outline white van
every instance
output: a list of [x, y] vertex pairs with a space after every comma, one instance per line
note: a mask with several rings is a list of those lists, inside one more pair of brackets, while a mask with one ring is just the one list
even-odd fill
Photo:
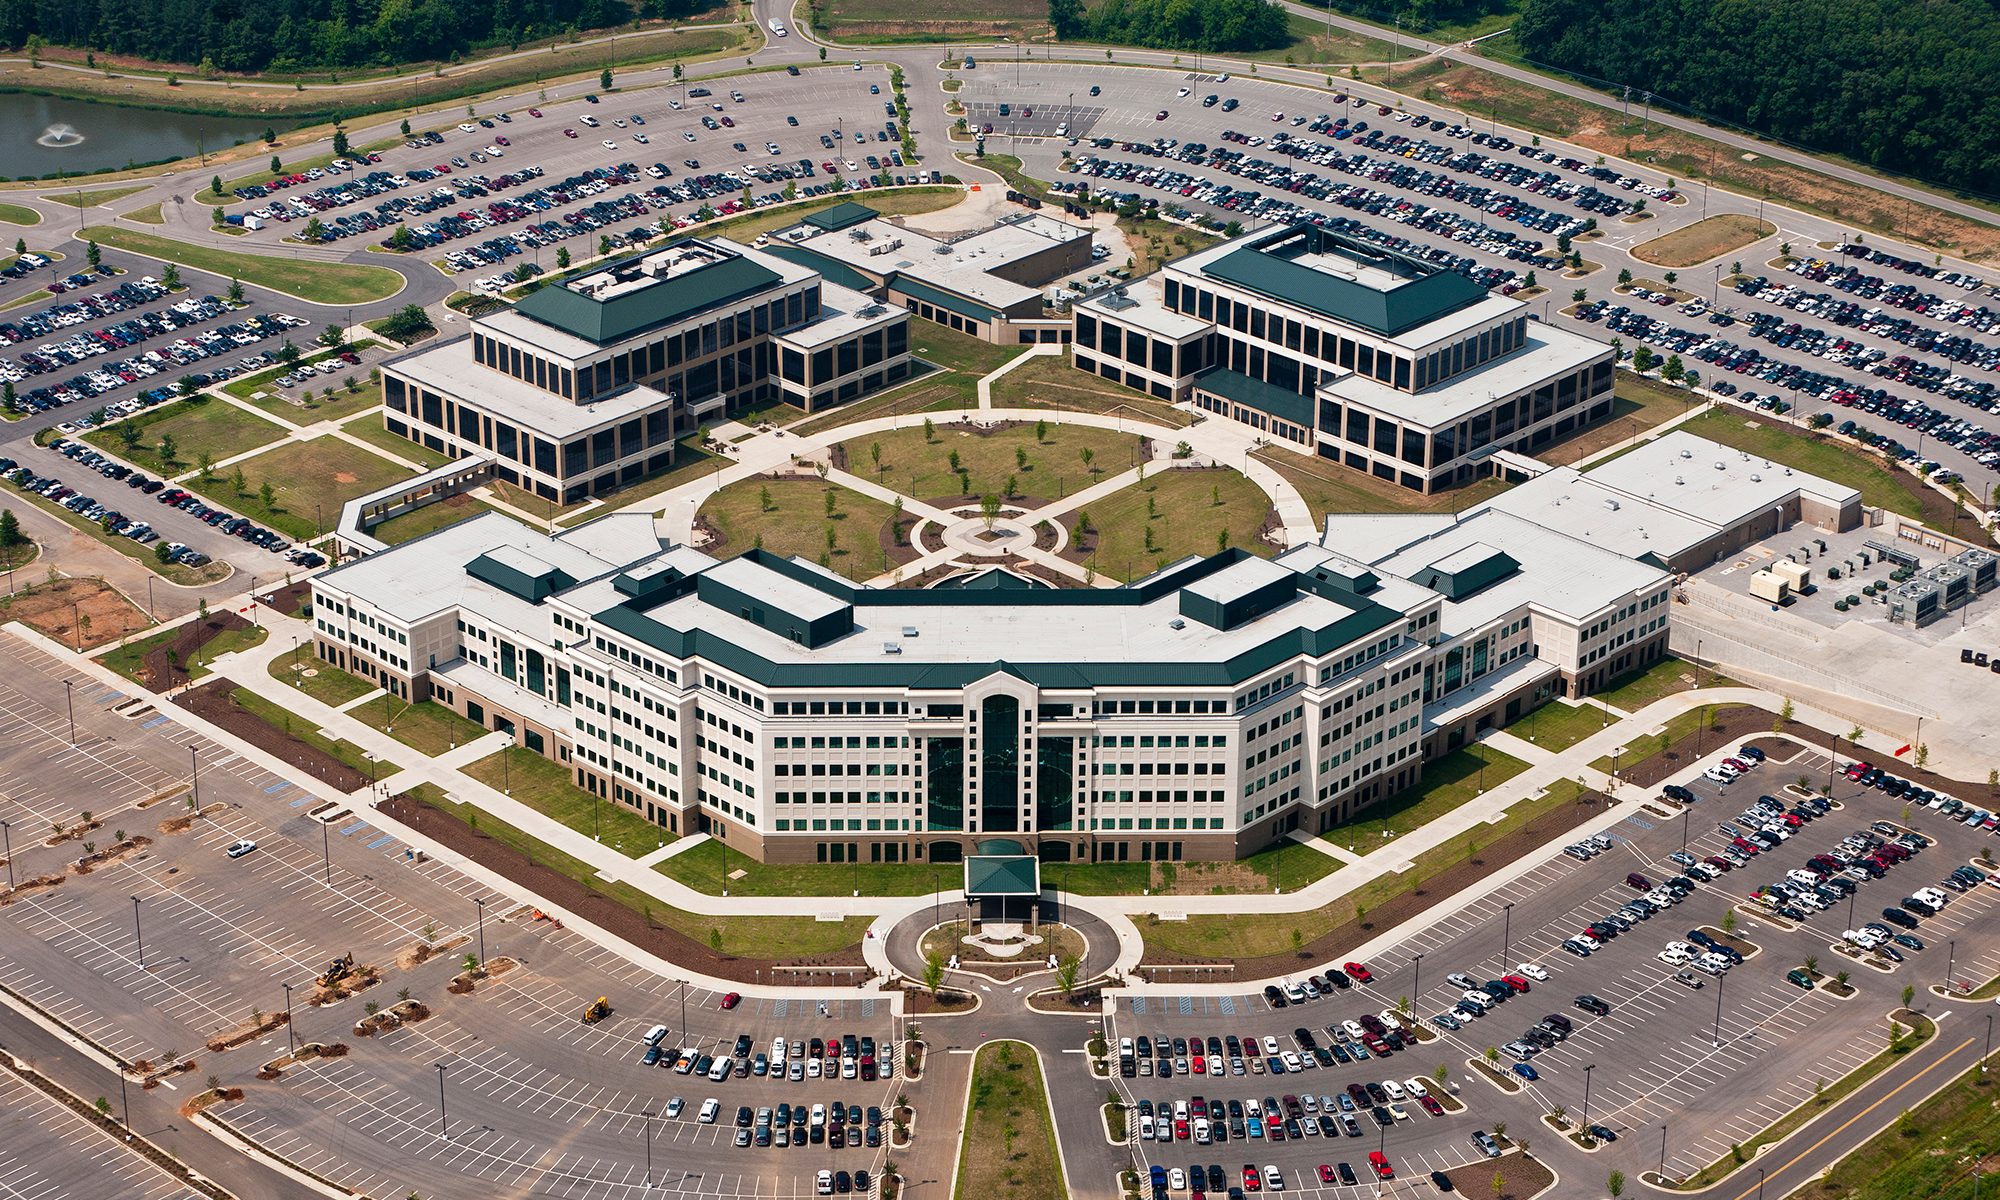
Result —
[[702, 1123], [712, 1124], [716, 1122], [720, 1109], [720, 1103], [718, 1099], [712, 1097], [705, 1100], [699, 1112], [698, 1120]]
[[719, 1056], [713, 1062], [707, 1076], [711, 1082], [720, 1082], [728, 1078], [733, 1070], [735, 1060], [727, 1056]]

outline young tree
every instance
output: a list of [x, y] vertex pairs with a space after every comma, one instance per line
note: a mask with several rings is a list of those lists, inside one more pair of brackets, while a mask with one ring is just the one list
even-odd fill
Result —
[[178, 463], [178, 445], [172, 434], [165, 434], [160, 438], [157, 448], [158, 456], [162, 462], [171, 465]]
[[996, 494], [988, 493], [981, 498], [980, 504], [982, 519], [986, 529], [990, 531], [996, 522], [1001, 510], [1001, 500]]
[[332, 139], [332, 150], [335, 156], [343, 158], [348, 156], [350, 147], [349, 140], [344, 130], [336, 129]]
[[268, 481], [264, 481], [258, 489], [258, 498], [261, 504], [267, 511], [275, 508], [275, 495], [274, 486]]
[[1622, 1171], [1614, 1170], [1609, 1173], [1607, 1184], [1607, 1189], [1611, 1197], [1615, 1200], [1622, 1196], [1625, 1186], [1626, 1178]]
[[0, 548], [10, 549], [22, 545], [26, 540], [21, 531], [18, 519], [10, 509], [0, 511]]
[[936, 950], [926, 952], [923, 978], [925, 988], [935, 997], [941, 994], [942, 983], [946, 970], [944, 957]]
[[320, 345], [328, 349], [337, 349], [345, 343], [345, 330], [337, 324], [328, 324], [317, 338]]
[[233, 303], [242, 303], [244, 298], [244, 289], [239, 279], [232, 278], [227, 293], [228, 299]]
[[101, 266], [102, 255], [100, 247], [95, 240], [91, 240], [86, 243], [86, 256], [89, 266], [94, 270]]
[[608, 66], [601, 70], [599, 78], [600, 89], [604, 91], [610, 91], [613, 87], [613, 73]]
[[162, 263], [159, 277], [162, 285], [170, 291], [180, 290], [182, 285], [178, 265], [170, 263]]
[[567, 269], [571, 263], [571, 257], [567, 247], [558, 247], [556, 255], [556, 264], [559, 269]]

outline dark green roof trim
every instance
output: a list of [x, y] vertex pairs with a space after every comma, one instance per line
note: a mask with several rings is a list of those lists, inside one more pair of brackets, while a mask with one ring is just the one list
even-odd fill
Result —
[[[1337, 319], [1384, 336], [1395, 336], [1483, 299], [1487, 291], [1467, 277], [1303, 223], [1263, 235], [1203, 266], [1204, 274], [1306, 310]], [[1353, 257], [1405, 280], [1387, 291], [1293, 262], [1293, 256], [1315, 252], [1329, 252]]]
[[851, 266], [806, 247], [781, 243], [773, 241], [764, 247], [765, 252], [817, 272], [830, 282], [862, 292], [871, 292], [879, 286], [876, 282]]
[[888, 278], [888, 287], [911, 297], [975, 320], [989, 321], [999, 317], [999, 310], [970, 300], [897, 272]]
[[1518, 561], [1504, 552], [1495, 550], [1475, 562], [1456, 570], [1442, 568], [1434, 564], [1411, 577], [1411, 582], [1441, 593], [1455, 602], [1466, 600], [1485, 588], [1517, 573], [1520, 569]]
[[964, 891], [968, 897], [976, 898], [984, 896], [1037, 896], [1040, 891], [1038, 861], [1032, 856], [974, 854], [964, 859]]
[[[601, 346], [616, 343], [642, 332], [711, 310], [781, 283], [780, 275], [738, 254], [681, 275], [604, 300], [590, 298], [564, 285], [545, 286], [517, 303], [516, 311], [538, 321]], [[594, 273], [637, 267], [638, 257], [597, 268]]]
[[1217, 367], [1198, 375], [1193, 383], [1195, 388], [1227, 399], [1308, 430], [1315, 429], [1314, 404], [1311, 398], [1251, 377], [1227, 368]]
[[825, 210], [805, 217], [803, 223], [828, 231], [836, 231], [854, 226], [879, 216], [878, 211], [857, 202], [846, 201]]
[[558, 591], [574, 586], [577, 580], [565, 572], [552, 566], [532, 575], [497, 560], [490, 555], [482, 554], [465, 566], [466, 574], [530, 603], [539, 603]]
[[[1230, 659], [1207, 662], [999, 662], [927, 663], [901, 655], [878, 662], [814, 663], [774, 662], [706, 629], [681, 630], [659, 621], [627, 601], [592, 614], [606, 628], [679, 659], [700, 658], [770, 688], [852, 688], [877, 687], [957, 689], [1002, 671], [1043, 689], [1106, 687], [1231, 687], [1300, 655], [1320, 656], [1406, 620], [1402, 613], [1306, 575], [1298, 575], [1298, 587], [1350, 607], [1353, 611], [1320, 628], [1290, 628]], [[1136, 585], [1113, 589], [1067, 590], [934, 590], [921, 593], [925, 604], [1066, 607], [1135, 606], [1145, 604], [1248, 556], [1239, 548], [1203, 559], [1191, 559]], [[767, 552], [751, 550], [755, 562], [857, 605], [910, 603], [909, 591], [854, 587]], [[692, 589], [697, 576], [676, 582], [675, 594]]]

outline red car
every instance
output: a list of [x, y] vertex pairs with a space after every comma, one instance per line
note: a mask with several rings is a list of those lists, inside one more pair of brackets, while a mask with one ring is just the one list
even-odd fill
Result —
[[1253, 1165], [1246, 1164], [1242, 1171], [1243, 1187], [1245, 1191], [1257, 1192], [1262, 1190], [1262, 1178], [1257, 1168]]
[[1364, 964], [1350, 961], [1344, 964], [1342, 969], [1350, 977], [1358, 982], [1372, 982], [1372, 974]]
[[1386, 1156], [1380, 1151], [1369, 1152], [1368, 1159], [1369, 1163], [1377, 1175], [1378, 1179], [1387, 1180], [1395, 1177], [1393, 1168]]
[[543, 116], [542, 112], [537, 108], [530, 108], [528, 111], [531, 116], [538, 118]]
[[1509, 974], [1502, 976], [1502, 982], [1504, 982], [1518, 994], [1524, 994], [1532, 990], [1528, 979], [1518, 974]]
[[737, 1007], [741, 1000], [740, 994], [732, 991], [726, 994], [721, 998], [719, 1006], [724, 1011], [732, 1010]]
[[1331, 1185], [1337, 1183], [1337, 1177], [1331, 1165], [1323, 1163], [1317, 1167], [1319, 1176], [1323, 1183]]
[[566, 128], [563, 131], [565, 137], [573, 139], [577, 138], [578, 136], [577, 132], [572, 128]]
[[1439, 1101], [1433, 1096], [1427, 1094], [1419, 1099], [1424, 1109], [1432, 1115], [1443, 1115], [1444, 1111]]

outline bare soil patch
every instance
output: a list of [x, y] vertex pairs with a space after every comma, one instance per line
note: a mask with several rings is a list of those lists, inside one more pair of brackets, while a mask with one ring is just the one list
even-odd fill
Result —
[[200, 619], [182, 624], [172, 641], [149, 652], [142, 661], [140, 671], [142, 684], [155, 691], [162, 691], [189, 680], [187, 666], [196, 662], [203, 647], [225, 631], [251, 628], [251, 622], [232, 611], [210, 612], [206, 619]]
[[230, 694], [236, 685], [224, 678], [185, 692], [177, 700], [182, 706], [251, 743], [279, 756], [296, 765], [322, 782], [345, 792], [357, 791], [371, 784], [369, 777], [314, 746], [277, 728], [261, 718], [238, 707]]
[[130, 631], [143, 629], [153, 624], [146, 614], [115, 588], [99, 577], [60, 578], [24, 589], [9, 597], [0, 597], [0, 620], [17, 619], [68, 647], [89, 650], [118, 640]]
[[1775, 225], [1747, 214], [1724, 214], [1693, 223], [1640, 244], [1632, 249], [1631, 255], [1640, 261], [1673, 268], [1692, 267], [1750, 245], [1777, 232]]
[[[1459, 1193], [1470, 1196], [1496, 1196], [1498, 1200], [1529, 1200], [1554, 1184], [1556, 1176], [1546, 1166], [1522, 1153], [1513, 1153], [1494, 1159], [1479, 1161], [1447, 1172]], [[1496, 1193], [1491, 1182], [1496, 1174], [1501, 1178], [1501, 1187]]]
[[1621, 760], [1619, 774], [1624, 781], [1637, 786], [1650, 787], [1695, 761], [1699, 753], [1706, 754], [1729, 745], [1738, 745], [1756, 735], [1769, 733], [1775, 714], [1765, 709], [1746, 706], [1718, 707], [1712, 726], [1702, 731], [1699, 741], [1691, 737], [1644, 759], [1628, 763]]

